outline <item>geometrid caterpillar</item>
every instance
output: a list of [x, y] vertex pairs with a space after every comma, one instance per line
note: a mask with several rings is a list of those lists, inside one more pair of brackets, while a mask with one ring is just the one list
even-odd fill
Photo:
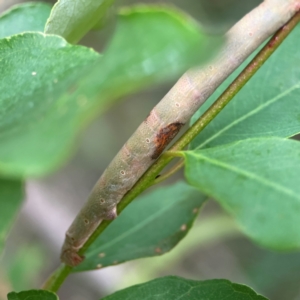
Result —
[[62, 249], [61, 260], [68, 265], [77, 266], [83, 259], [77, 252], [102, 221], [117, 218], [116, 207], [119, 202], [143, 174], [154, 162], [182, 127], [213, 92], [254, 50], [272, 34], [289, 20], [298, 10], [300, 6], [300, 0], [266, 0], [253, 10], [228, 31], [226, 42], [216, 59], [208, 65], [199, 69], [191, 70], [184, 74], [170, 91], [156, 106], [147, 118], [125, 144], [107, 168], [96, 184], [87, 202], [83, 207], [71, 225], [66, 234], [66, 238]]

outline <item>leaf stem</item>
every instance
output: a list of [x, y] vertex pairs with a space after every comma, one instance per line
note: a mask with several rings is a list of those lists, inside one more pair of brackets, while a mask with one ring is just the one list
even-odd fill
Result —
[[[158, 160], [152, 165], [136, 183], [133, 187], [122, 199], [118, 206], [118, 213], [120, 213], [141, 193], [155, 182], [157, 176], [174, 157], [173, 152], [178, 157], [178, 151], [183, 150], [219, 113], [232, 99], [272, 54], [278, 47], [298, 23], [300, 20], [300, 14], [298, 11], [289, 22], [276, 32], [266, 45], [255, 57], [222, 94], [210, 107], [184, 134], [169, 150], [162, 154]], [[73, 268], [62, 264], [49, 278], [44, 285], [43, 288], [51, 291], [56, 292], [69, 274], [70, 274]], [[81, 249], [78, 254], [82, 255], [95, 240], [107, 227], [112, 221], [103, 221]], [[183, 165], [182, 162], [165, 174], [161, 176], [164, 180], [169, 177]], [[163, 180], [156, 180], [156, 183], [161, 181]]]
[[60, 287], [67, 277], [71, 272], [72, 271], [72, 267], [70, 267], [64, 264], [61, 264], [51, 275], [45, 282], [42, 287], [42, 289], [48, 290], [54, 292], [56, 292]]
[[182, 159], [174, 165], [171, 169], [161, 175], [159, 175], [157, 176], [152, 184], [153, 185], [155, 185], [165, 180], [170, 177], [180, 169], [184, 164], [184, 160]]

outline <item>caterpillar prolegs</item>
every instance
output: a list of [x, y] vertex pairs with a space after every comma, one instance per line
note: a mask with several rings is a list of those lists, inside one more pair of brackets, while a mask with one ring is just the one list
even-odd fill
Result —
[[263, 42], [272, 34], [289, 20], [300, 9], [300, 0], [266, 0], [249, 13], [228, 31], [226, 35], [227, 39], [217, 58], [202, 68], [191, 70], [184, 74], [162, 100], [156, 105], [147, 118], [138, 128], [122, 148], [104, 172], [94, 187], [88, 200], [75, 219], [66, 233], [66, 238], [62, 250], [61, 258], [67, 265], [76, 266], [84, 259], [78, 255], [78, 251], [102, 221], [117, 218], [116, 206], [142, 175], [155, 161], [183, 126], [204, 102], [227, 77]]

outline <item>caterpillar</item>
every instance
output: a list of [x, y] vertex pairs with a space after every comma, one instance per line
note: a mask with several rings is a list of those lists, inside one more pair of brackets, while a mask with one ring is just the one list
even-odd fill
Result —
[[192, 69], [183, 75], [168, 93], [153, 109], [145, 120], [138, 128], [121, 149], [104, 172], [94, 187], [87, 201], [69, 228], [62, 248], [61, 259], [64, 263], [70, 266], [76, 266], [84, 259], [77, 252], [103, 220], [111, 220], [117, 217], [116, 207], [123, 197], [133, 186], [148, 168], [153, 164], [173, 138], [177, 135], [181, 128], [224, 80], [262, 43], [289, 20], [300, 9], [300, 0], [266, 0], [245, 16], [226, 33], [226, 41], [218, 56], [211, 62], [204, 67]]

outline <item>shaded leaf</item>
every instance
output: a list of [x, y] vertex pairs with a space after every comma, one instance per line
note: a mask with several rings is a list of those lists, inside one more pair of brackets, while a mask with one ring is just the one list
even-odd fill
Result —
[[71, 43], [75, 43], [79, 41], [83, 36], [103, 19], [105, 19], [107, 11], [111, 5], [113, 5], [115, 1], [113, 0], [84, 0], [86, 1], [78, 0], [58, 0], [54, 7], [48, 20], [45, 29], [45, 33], [50, 34], [54, 34], [59, 35], [63, 37]]
[[246, 233], [260, 244], [276, 249], [286, 250], [300, 248], [300, 215], [300, 145], [298, 141], [276, 138], [259, 139], [250, 139], [209, 149], [183, 152], [186, 159], [186, 166], [185, 175], [190, 184], [197, 187], [206, 194], [213, 197], [229, 212], [234, 216]]
[[43, 32], [46, 21], [50, 14], [51, 8], [50, 4], [36, 2], [34, 3], [27, 3], [14, 6], [12, 8], [0, 15], [0, 38], [3, 38], [12, 35], [20, 33], [26, 31], [39, 31]]
[[178, 299], [183, 300], [219, 300], [223, 299], [230, 300], [266, 300], [267, 298], [256, 294], [252, 289], [244, 285], [233, 283], [227, 280], [216, 280], [198, 281], [183, 279], [184, 278], [170, 276], [168, 277], [159, 278], [143, 284], [133, 286], [117, 292], [107, 297], [103, 298], [103, 300], [135, 300], [146, 299], [169, 300], [174, 300]]
[[139, 198], [128, 207], [97, 239], [87, 251], [85, 255], [85, 260], [73, 271], [82, 271], [100, 268], [134, 259], [159, 255], [171, 250], [188, 232], [197, 216], [197, 212], [207, 198], [197, 190], [182, 182], [168, 187], [160, 188], [149, 194]]
[[8, 300], [58, 300], [58, 296], [55, 294], [51, 292], [43, 290], [30, 290], [28, 291], [23, 291], [18, 293], [14, 292], [9, 293], [7, 296], [8, 296]]
[[[164, 8], [151, 8], [139, 7], [131, 10], [125, 10], [120, 17], [117, 31], [103, 58], [99, 58], [93, 51], [81, 47], [68, 45], [64, 40], [56, 36], [46, 36], [30, 33], [13, 37], [8, 40], [0, 40], [0, 54], [3, 58], [0, 64], [0, 71], [4, 79], [0, 83], [1, 92], [0, 99], [0, 172], [15, 176], [35, 176], [43, 174], [55, 168], [68, 156], [76, 135], [89, 120], [119, 97], [180, 73], [196, 61], [207, 59], [208, 50], [213, 43], [200, 32], [196, 24], [178, 13]], [[18, 83], [11, 89], [11, 82]]]
[[0, 253], [2, 252], [5, 240], [11, 227], [22, 202], [24, 196], [23, 185], [21, 182], [17, 181], [0, 179]]
[[[130, 264], [130, 268], [126, 274], [126, 277], [123, 277], [121, 283], [121, 287], [126, 287], [146, 282], [157, 277], [157, 274], [173, 274], [177, 270], [182, 268], [186, 261], [190, 261], [195, 257], [194, 254], [206, 249], [212, 249], [223, 243], [226, 243], [230, 240], [235, 239], [241, 236], [241, 231], [237, 228], [236, 223], [233, 218], [222, 213], [220, 214], [209, 214], [205, 216], [198, 217], [186, 237], [184, 237], [184, 241], [180, 243], [173, 249], [165, 255], [140, 259]], [[197, 269], [201, 268], [201, 262], [197, 267]]]
[[[201, 133], [191, 144], [192, 149], [204, 147], [211, 147], [248, 138], [277, 136], [278, 137], [290, 137], [300, 132], [300, 100], [299, 96], [300, 82], [300, 69], [298, 65], [300, 62], [299, 42], [300, 38], [300, 26], [297, 26], [291, 34], [247, 84], [210, 124]], [[245, 64], [224, 83], [195, 115], [192, 120], [194, 122], [229, 84], [245, 66]]]

